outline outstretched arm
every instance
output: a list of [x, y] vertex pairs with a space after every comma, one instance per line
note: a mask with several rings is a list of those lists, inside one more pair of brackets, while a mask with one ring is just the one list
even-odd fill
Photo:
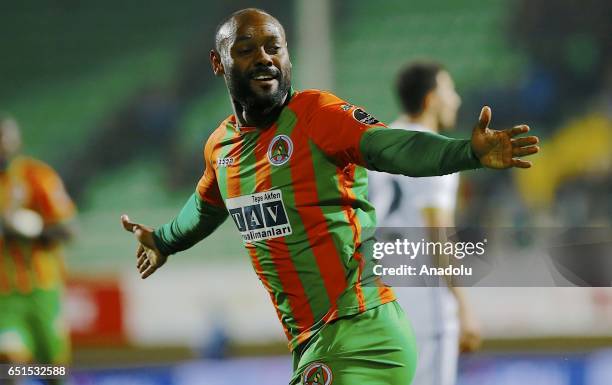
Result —
[[137, 253], [137, 267], [143, 278], [146, 278], [165, 263], [169, 255], [188, 249], [209, 235], [226, 219], [228, 214], [224, 207], [217, 207], [203, 201], [195, 192], [188, 200], [179, 214], [171, 221], [156, 229], [144, 225], [131, 222], [126, 215], [121, 217], [123, 226], [127, 231], [134, 233], [140, 244]]
[[168, 255], [188, 249], [212, 233], [228, 216], [227, 212], [224, 207], [217, 207], [205, 202], [195, 192], [187, 201], [180, 213], [170, 222], [156, 229], [153, 234], [153, 238], [157, 247], [163, 254]]
[[513, 138], [530, 130], [527, 125], [520, 125], [510, 129], [498, 131], [488, 128], [491, 118], [491, 111], [489, 107], [483, 107], [479, 120], [473, 131], [471, 140], [453, 139], [431, 133], [400, 130], [392, 130], [384, 128], [371, 128], [363, 134], [360, 145], [362, 154], [367, 167], [374, 170], [417, 177], [442, 175], [482, 167], [501, 169], [514, 167], [525, 168], [531, 167], [531, 163], [518, 158], [538, 152], [538, 138], [534, 136]]

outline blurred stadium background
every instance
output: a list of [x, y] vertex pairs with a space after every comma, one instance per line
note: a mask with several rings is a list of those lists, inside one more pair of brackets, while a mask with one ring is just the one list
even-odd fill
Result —
[[[605, 0], [429, 0], [372, 2], [368, 0], [227, 1], [223, 2], [144, 0], [120, 1], [28, 0], [0, 3], [0, 109], [15, 116], [23, 130], [26, 153], [47, 161], [60, 172], [79, 207], [79, 235], [68, 251], [69, 281], [65, 306], [73, 337], [73, 384], [285, 384], [290, 376], [290, 359], [278, 321], [229, 221], [211, 239], [172, 259], [163, 272], [146, 281], [139, 280], [134, 267], [134, 242], [118, 225], [122, 212], [141, 222], [156, 225], [174, 216], [202, 173], [202, 145], [209, 133], [231, 112], [223, 82], [213, 77], [207, 60], [216, 24], [230, 12], [248, 6], [262, 7], [278, 17], [287, 29], [294, 67], [294, 88], [327, 88], [385, 121], [393, 120], [398, 110], [391, 89], [396, 71], [410, 59], [427, 57], [443, 62], [454, 77], [463, 100], [457, 135], [467, 135], [483, 103], [492, 105], [494, 128], [506, 127], [519, 121], [528, 122], [544, 140], [534, 168], [527, 172], [467, 173], [463, 176], [458, 224], [529, 227], [609, 227], [612, 219], [612, 4]], [[534, 288], [470, 288], [469, 295], [482, 324], [485, 341], [482, 352], [461, 359], [459, 384], [612, 385], [612, 303], [610, 288]], [[515, 241], [513, 252], [528, 250], [533, 240]]]

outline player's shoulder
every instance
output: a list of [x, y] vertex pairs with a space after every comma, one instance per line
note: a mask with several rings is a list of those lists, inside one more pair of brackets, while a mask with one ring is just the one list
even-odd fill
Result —
[[212, 153], [214, 148], [218, 146], [223, 138], [227, 135], [228, 130], [234, 130], [236, 121], [234, 115], [230, 115], [222, 121], [220, 123], [211, 133], [204, 143], [204, 152], [205, 158], [210, 157]]
[[[295, 113], [298, 119], [302, 119], [313, 122], [315, 121], [320, 122], [325, 121], [327, 125], [331, 122], [342, 120], [346, 115], [350, 113], [353, 106], [337, 96], [330, 92], [316, 89], [310, 89], [297, 92], [293, 95], [288, 107]], [[308, 125], [312, 129], [316, 127]]]
[[227, 132], [235, 127], [236, 120], [234, 115], [229, 115], [229, 116], [219, 123], [219, 124], [212, 132], [209, 136], [206, 143], [212, 145], [218, 143], [227, 133]]
[[61, 181], [61, 178], [57, 172], [48, 164], [38, 159], [29, 156], [21, 155], [11, 161], [9, 172], [14, 176], [32, 185], [39, 185], [44, 184], [50, 181]]
[[55, 170], [48, 164], [43, 161], [30, 156], [25, 155], [21, 155], [12, 160], [12, 166], [17, 169], [22, 170], [29, 173], [46, 174], [56, 174]]
[[290, 103], [291, 106], [298, 110], [305, 109], [310, 110], [330, 105], [341, 103], [346, 103], [345, 101], [328, 91], [313, 89], [308, 89], [296, 92], [295, 92]]

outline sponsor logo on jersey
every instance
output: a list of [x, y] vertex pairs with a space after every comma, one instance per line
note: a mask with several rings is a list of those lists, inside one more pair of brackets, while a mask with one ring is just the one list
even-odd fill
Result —
[[269, 162], [274, 165], [279, 166], [285, 164], [290, 158], [292, 154], [293, 150], [293, 144], [290, 138], [286, 135], [276, 135], [272, 140], [269, 145], [267, 154]]
[[292, 230], [282, 198], [282, 191], [277, 189], [270, 191], [226, 199], [226, 206], [239, 231], [240, 231], [243, 241], [247, 243], [286, 236], [292, 234]]
[[320, 363], [313, 363], [306, 368], [303, 373], [302, 378], [302, 385], [330, 385], [333, 379], [331, 369], [327, 365]]
[[216, 163], [218, 167], [227, 167], [233, 164], [234, 164], [234, 158], [232, 157], [227, 157], [223, 158], [217, 158], [217, 159]]
[[353, 117], [358, 121], [365, 124], [372, 125], [373, 125], [380, 122], [378, 120], [374, 117], [368, 113], [359, 108], [358, 108], [353, 111]]

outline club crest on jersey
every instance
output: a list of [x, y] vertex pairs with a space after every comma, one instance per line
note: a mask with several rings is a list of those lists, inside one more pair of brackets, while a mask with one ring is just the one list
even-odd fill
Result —
[[281, 134], [274, 137], [270, 143], [267, 154], [269, 162], [275, 166], [279, 166], [285, 164], [290, 158], [292, 154], [293, 150], [293, 144], [290, 138], [286, 135]]
[[302, 385], [330, 385], [333, 379], [331, 369], [327, 365], [320, 363], [313, 363], [306, 368], [303, 373], [302, 378]]
[[370, 114], [359, 108], [358, 108], [353, 111], [353, 117], [358, 121], [365, 124], [372, 125], [373, 125], [380, 122], [378, 120]]

